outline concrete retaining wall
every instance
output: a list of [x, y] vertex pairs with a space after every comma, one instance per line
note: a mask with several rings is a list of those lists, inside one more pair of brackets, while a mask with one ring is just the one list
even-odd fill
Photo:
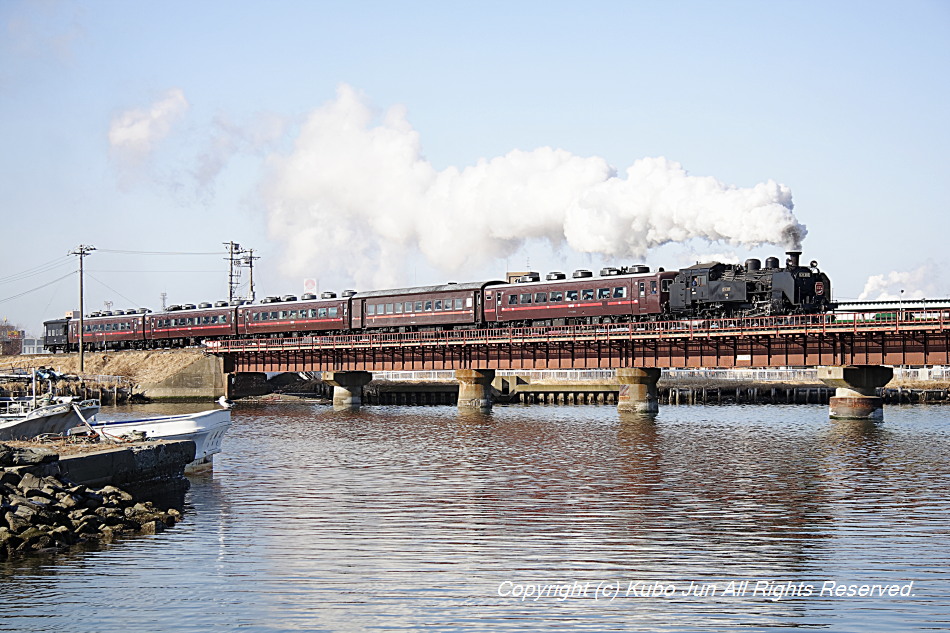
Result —
[[72, 455], [60, 456], [59, 460], [32, 466], [20, 467], [39, 476], [51, 476], [94, 487], [113, 485], [121, 488], [137, 496], [147, 496], [152, 489], [173, 487], [181, 481], [187, 488], [187, 481], [184, 477], [185, 466], [195, 459], [196, 447], [192, 440], [150, 442]]
[[222, 358], [211, 356], [200, 356], [192, 363], [171, 377], [156, 383], [144, 383], [138, 386], [146, 397], [156, 400], [206, 400], [211, 401], [223, 396], [228, 396], [228, 380], [224, 370], [224, 362]]

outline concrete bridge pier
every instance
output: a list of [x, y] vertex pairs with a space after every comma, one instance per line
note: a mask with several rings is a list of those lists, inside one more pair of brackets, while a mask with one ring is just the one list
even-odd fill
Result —
[[458, 409], [471, 409], [488, 412], [492, 407], [491, 384], [495, 376], [495, 369], [461, 369], [455, 371], [455, 376], [459, 383], [459, 390], [457, 403]]
[[879, 420], [883, 419], [883, 398], [876, 396], [876, 388], [885, 386], [893, 376], [893, 368], [879, 365], [856, 365], [852, 366], [827, 366], [818, 368], [818, 378], [825, 384], [836, 388], [835, 396], [829, 399], [829, 414], [832, 419], [862, 419]]
[[333, 409], [358, 409], [362, 404], [363, 387], [372, 380], [372, 373], [365, 371], [341, 371], [337, 372], [323, 372], [323, 382], [333, 386]]
[[659, 368], [618, 368], [617, 373], [617, 379], [620, 385], [617, 408], [620, 413], [631, 412], [653, 414], [659, 411], [657, 385], [661, 372]]

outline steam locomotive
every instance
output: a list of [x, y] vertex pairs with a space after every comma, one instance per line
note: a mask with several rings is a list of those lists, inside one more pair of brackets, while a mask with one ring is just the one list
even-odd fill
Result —
[[[339, 297], [334, 293], [275, 296], [254, 303], [243, 301], [174, 305], [156, 314], [145, 308], [91, 313], [82, 319], [82, 341], [86, 349], [143, 349], [199, 345], [202, 340], [302, 336], [312, 334], [342, 334], [364, 332], [403, 332], [534, 326], [542, 327], [648, 321], [821, 313], [831, 309], [830, 281], [813, 260], [808, 266], [800, 266], [800, 251], [789, 251], [783, 267], [775, 257], [748, 260], [742, 265], [717, 262], [701, 263], [674, 272], [640, 266], [602, 268], [598, 278], [589, 270], [576, 270], [570, 278], [562, 272], [548, 273], [542, 282], [539, 273], [529, 273], [511, 282], [495, 280], [365, 292], [345, 291]], [[64, 318], [44, 322], [44, 345], [52, 352], [78, 350], [80, 319]]]

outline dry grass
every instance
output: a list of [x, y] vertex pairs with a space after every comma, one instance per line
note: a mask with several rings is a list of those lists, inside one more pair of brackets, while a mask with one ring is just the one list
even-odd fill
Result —
[[[116, 352], [86, 352], [84, 360], [84, 375], [108, 375], [125, 376], [136, 384], [147, 384], [159, 382], [175, 374], [202, 357], [202, 350], [196, 349], [173, 350], [124, 351]], [[0, 356], [0, 368], [11, 368], [50, 367], [60, 373], [77, 374], [79, 370], [79, 354], [54, 354], [56, 355]]]

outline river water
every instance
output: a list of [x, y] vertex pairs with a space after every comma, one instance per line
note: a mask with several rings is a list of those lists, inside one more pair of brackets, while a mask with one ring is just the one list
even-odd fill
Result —
[[[346, 631], [389, 630], [487, 631], [628, 631], [769, 630], [791, 627], [837, 631], [900, 631], [950, 628], [950, 409], [940, 406], [888, 406], [883, 423], [829, 421], [826, 406], [664, 406], [655, 420], [619, 416], [614, 407], [497, 406], [490, 414], [461, 414], [453, 407], [366, 407], [357, 412], [335, 412], [326, 406], [306, 404], [238, 405], [213, 473], [192, 478], [184, 521], [163, 534], [130, 538], [98, 548], [0, 563], [0, 631], [104, 632], [137, 630]], [[101, 418], [198, 410], [196, 405], [150, 405], [127, 409], [104, 409]]]

